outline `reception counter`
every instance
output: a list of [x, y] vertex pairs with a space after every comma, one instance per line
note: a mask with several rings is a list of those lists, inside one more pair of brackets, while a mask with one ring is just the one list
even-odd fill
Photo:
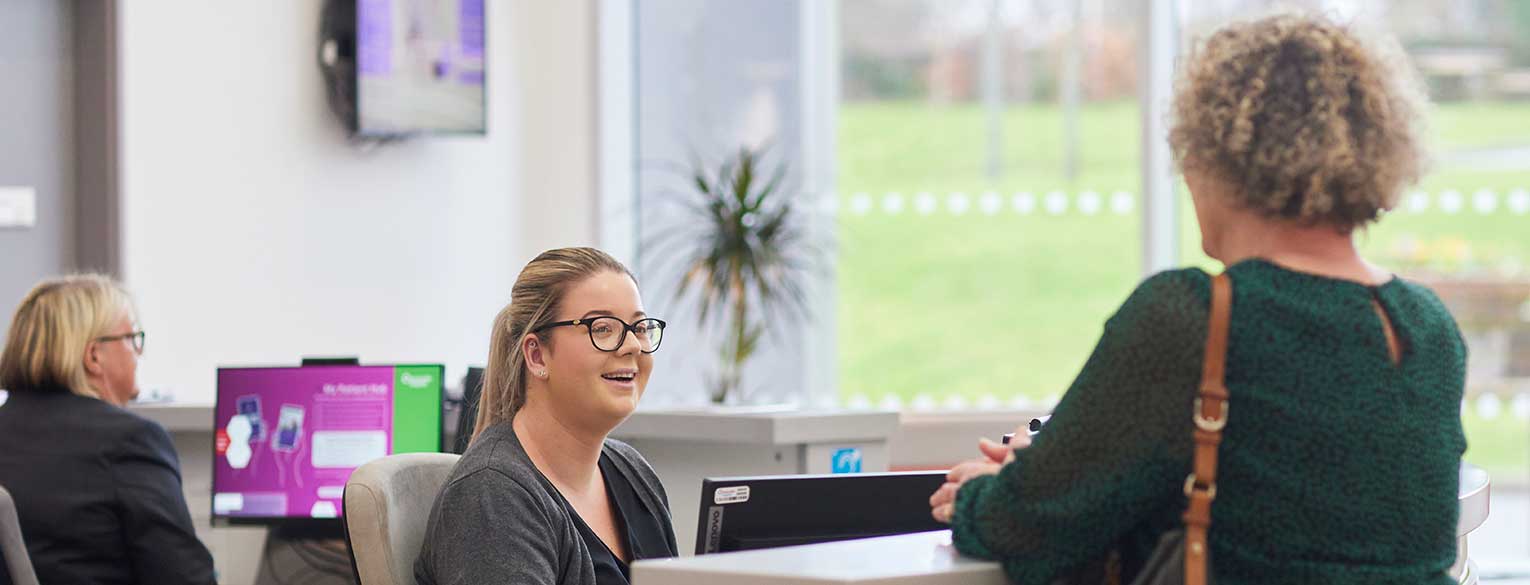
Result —
[[[1007, 582], [999, 563], [971, 559], [958, 554], [951, 543], [949, 530], [887, 537], [673, 559], [637, 561], [632, 567], [633, 585], [699, 585], [717, 583], [740, 585], [814, 585], [818, 584], [907, 585], [1003, 585]], [[1476, 568], [1467, 557], [1467, 535], [1485, 521], [1489, 510], [1490, 482], [1485, 471], [1463, 462], [1460, 472], [1461, 480], [1458, 494], [1461, 510], [1457, 529], [1459, 557], [1451, 573], [1462, 584], [1475, 585], [1478, 581]]]
[[[669, 493], [676, 531], [685, 554], [692, 552], [701, 476], [813, 473], [832, 472], [836, 453], [854, 450], [862, 472], [887, 470], [889, 456], [888, 437], [898, 425], [897, 412], [832, 413], [749, 411], [721, 412], [650, 411], [637, 413], [612, 435], [632, 441], [658, 469]], [[878, 539], [635, 563], [635, 585], [650, 585], [719, 582], [748, 584], [823, 583], [1004, 583], [1002, 572], [996, 564], [961, 557], [949, 546], [949, 532], [935, 532]], [[260, 527], [211, 527], [211, 496], [212, 408], [205, 404], [134, 404], [130, 409], [165, 426], [171, 433], [181, 458], [183, 486], [198, 535], [212, 551], [221, 582], [237, 585], [255, 583], [267, 530]], [[1451, 572], [1463, 583], [1477, 583], [1477, 571], [1468, 558], [1467, 536], [1488, 518], [1491, 482], [1485, 470], [1463, 463], [1460, 470], [1458, 541], [1458, 562]]]

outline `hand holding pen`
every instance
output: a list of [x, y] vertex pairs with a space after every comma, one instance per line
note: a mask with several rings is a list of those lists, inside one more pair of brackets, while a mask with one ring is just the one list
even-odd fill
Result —
[[996, 474], [1002, 467], [1015, 459], [1015, 450], [1027, 447], [1030, 443], [1032, 422], [1017, 428], [1016, 432], [1004, 435], [1003, 442], [995, 442], [987, 438], [980, 438], [978, 447], [983, 457], [964, 462], [952, 468], [948, 474], [947, 480], [930, 498], [933, 519], [948, 524], [954, 511], [955, 497], [961, 486], [967, 481], [977, 476]]

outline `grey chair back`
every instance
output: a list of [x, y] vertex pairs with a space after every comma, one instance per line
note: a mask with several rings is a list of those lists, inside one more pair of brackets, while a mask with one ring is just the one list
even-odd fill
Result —
[[3, 556], [12, 585], [39, 585], [27, 550], [23, 540], [17, 511], [10, 493], [0, 486], [0, 556]]
[[460, 456], [440, 453], [411, 453], [388, 456], [365, 464], [354, 471], [347, 481], [343, 497], [346, 534], [360, 585], [416, 585], [413, 574], [413, 565], [420, 551], [430, 511], [437, 496]]

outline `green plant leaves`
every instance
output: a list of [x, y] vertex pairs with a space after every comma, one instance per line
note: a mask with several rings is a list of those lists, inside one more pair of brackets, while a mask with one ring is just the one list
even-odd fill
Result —
[[698, 292], [698, 327], [705, 327], [721, 318], [728, 336], [722, 351], [724, 371], [714, 379], [713, 399], [720, 400], [739, 385], [742, 365], [756, 353], [764, 333], [780, 323], [808, 317], [806, 290], [813, 251], [797, 221], [791, 194], [783, 188], [788, 172], [787, 164], [764, 165], [766, 148], [755, 150], [744, 147], [718, 165], [714, 175], [699, 162], [687, 173], [694, 192], [684, 208], [692, 213], [694, 230], [655, 240], [655, 244], [678, 243], [682, 248], [681, 279], [674, 293], [677, 301], [693, 291]]

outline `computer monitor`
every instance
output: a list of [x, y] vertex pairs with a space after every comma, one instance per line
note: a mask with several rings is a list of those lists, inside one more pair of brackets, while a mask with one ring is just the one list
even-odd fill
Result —
[[928, 499], [945, 481], [947, 471], [711, 478], [703, 479], [695, 553], [700, 554], [769, 548], [948, 529], [932, 518]]
[[443, 365], [317, 365], [300, 367], [226, 368], [218, 369], [214, 419], [213, 521], [234, 524], [273, 524], [309, 522], [338, 526], [345, 483], [355, 467], [390, 454], [413, 452], [440, 452], [442, 444]]
[[463, 396], [459, 407], [456, 434], [454, 438], [452, 452], [459, 454], [464, 453], [476, 428], [476, 421], [478, 413], [478, 405], [480, 398], [485, 370], [481, 367], [469, 367], [463, 381]]

